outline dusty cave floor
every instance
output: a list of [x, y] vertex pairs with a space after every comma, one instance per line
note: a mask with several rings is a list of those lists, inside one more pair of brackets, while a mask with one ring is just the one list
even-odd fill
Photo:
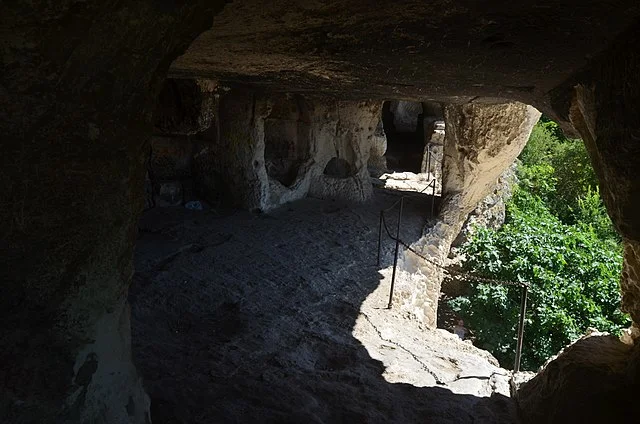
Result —
[[[260, 216], [238, 211], [195, 211], [179, 208], [152, 209], [141, 218], [134, 281], [131, 292], [134, 357], [152, 401], [152, 420], [157, 423], [515, 423], [515, 406], [508, 396], [507, 378], [489, 355], [441, 330], [426, 330], [397, 310], [386, 311], [393, 243], [386, 241], [381, 268], [375, 262], [379, 210], [399, 199], [397, 193], [376, 189], [373, 201], [357, 206], [339, 202], [305, 199]], [[425, 196], [405, 206], [403, 238], [413, 241], [420, 237], [429, 203]]]

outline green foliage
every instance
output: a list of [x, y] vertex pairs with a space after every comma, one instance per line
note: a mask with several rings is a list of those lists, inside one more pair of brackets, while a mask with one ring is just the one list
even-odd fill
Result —
[[556, 196], [556, 192], [557, 180], [554, 168], [548, 164], [542, 163], [528, 166], [520, 166], [518, 170], [519, 186], [523, 189], [532, 194], [537, 196], [546, 203], [549, 204], [553, 202]]
[[519, 176], [522, 181], [521, 185], [526, 186], [533, 194], [539, 194], [553, 213], [567, 223], [579, 223], [580, 211], [579, 200], [598, 189], [597, 179], [584, 144], [580, 139], [567, 139], [562, 133], [558, 125], [544, 118], [533, 128], [529, 141], [520, 156], [521, 164], [519, 171]]
[[578, 200], [586, 195], [590, 191], [597, 190], [597, 180], [585, 147], [581, 140], [570, 140], [558, 145], [551, 159], [551, 164], [554, 169], [554, 174], [557, 180], [557, 195], [553, 205], [556, 214], [567, 222], [578, 222], [574, 216], [579, 208]]
[[[524, 369], [534, 370], [564, 346], [584, 333], [589, 326], [615, 333], [629, 324], [629, 318], [620, 311], [619, 281], [622, 263], [621, 245], [600, 198], [594, 173], [582, 142], [558, 137], [558, 129], [553, 123], [541, 122], [535, 127], [528, 145], [522, 155], [518, 173], [520, 183], [507, 207], [507, 221], [499, 231], [479, 227], [462, 249], [467, 258], [464, 268], [479, 275], [508, 280], [525, 281], [530, 284], [522, 363]], [[504, 366], [512, 366], [515, 349], [521, 289], [517, 287], [493, 285], [476, 285], [469, 295], [452, 300], [450, 305], [461, 314], [477, 337], [477, 344], [493, 353]]]
[[559, 139], [555, 137], [553, 131], [539, 122], [539, 123], [534, 126], [528, 141], [520, 156], [520, 159], [525, 166], [539, 164], [548, 162], [550, 157], [553, 155], [553, 151], [559, 142]]
[[603, 203], [599, 193], [599, 188], [596, 186], [595, 190], [589, 187], [586, 193], [581, 194], [577, 199], [577, 208], [573, 217], [577, 225], [586, 227], [597, 235], [602, 239], [619, 241], [620, 237], [615, 230], [611, 221], [607, 214]]

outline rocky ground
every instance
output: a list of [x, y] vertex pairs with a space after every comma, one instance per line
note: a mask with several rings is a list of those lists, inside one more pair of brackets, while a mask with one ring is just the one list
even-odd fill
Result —
[[430, 195], [433, 191], [438, 196], [441, 192], [441, 186], [440, 181], [436, 180], [435, 184], [435, 188], [429, 185], [433, 177], [431, 174], [422, 173], [416, 174], [408, 171], [400, 172], [391, 172], [382, 174], [379, 178], [374, 179], [374, 184], [377, 186], [392, 190], [410, 191], [417, 192], [423, 192]]
[[[393, 242], [385, 240], [381, 267], [376, 265], [379, 210], [398, 200], [398, 192], [375, 190], [373, 201], [358, 205], [307, 198], [267, 214], [254, 215], [247, 212], [161, 208], [151, 209], [142, 217], [136, 255], [136, 272], [131, 292], [134, 357], [152, 401], [153, 423], [507, 423], [516, 422], [514, 402], [508, 397], [507, 371], [498, 367], [495, 358], [443, 330], [427, 330], [398, 311], [385, 309], [388, 299]], [[431, 201], [426, 195], [406, 204], [402, 237], [409, 242], [419, 239]]]

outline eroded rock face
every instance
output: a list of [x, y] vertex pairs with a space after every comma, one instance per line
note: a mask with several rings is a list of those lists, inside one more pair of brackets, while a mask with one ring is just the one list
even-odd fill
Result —
[[387, 164], [385, 156], [384, 156], [387, 150], [387, 138], [384, 131], [382, 118], [380, 119], [371, 140], [368, 165], [370, 172], [372, 176], [378, 176], [387, 171]]
[[[372, 193], [372, 187], [367, 166], [372, 144], [376, 138], [375, 133], [379, 122], [382, 104], [378, 101], [344, 102], [330, 101], [321, 102], [315, 110], [315, 118], [313, 122], [315, 138], [314, 143], [316, 152], [314, 160], [323, 169], [322, 173], [316, 173], [309, 190], [310, 195], [322, 198], [335, 198], [354, 201], [363, 201], [369, 199]], [[327, 165], [334, 160], [342, 159], [350, 164], [349, 173], [327, 173]]]
[[443, 193], [463, 193], [465, 201], [460, 214], [467, 216], [495, 185], [497, 179], [507, 167], [511, 165], [524, 147], [533, 127], [540, 117], [540, 113], [534, 108], [521, 103], [489, 104], [449, 105], [445, 107], [446, 133], [443, 178]]
[[161, 134], [188, 135], [197, 133], [207, 129], [211, 125], [215, 109], [217, 83], [209, 80], [199, 79], [166, 79], [158, 98], [158, 102], [154, 114], [154, 129]]
[[606, 422], [627, 423], [637, 423], [637, 414], [629, 406], [635, 402], [640, 388], [637, 370], [633, 365], [633, 361], [638, 359], [639, 350], [621, 342], [613, 335], [595, 334], [582, 338], [566, 348], [555, 358], [547, 363], [535, 378], [522, 385], [517, 393], [517, 400], [525, 423], [602, 423]]
[[469, 214], [461, 231], [454, 243], [455, 246], [460, 246], [471, 238], [475, 230], [476, 226], [497, 230], [504, 224], [506, 217], [506, 204], [512, 196], [514, 188], [518, 181], [516, 173], [517, 163], [514, 163], [503, 172], [498, 179], [493, 190], [482, 200], [478, 204], [474, 210]]
[[452, 243], [460, 231], [468, 215], [493, 189], [500, 174], [512, 164], [525, 145], [531, 131], [541, 114], [535, 108], [519, 103], [506, 104], [448, 105], [444, 108], [447, 127], [445, 145], [445, 157], [443, 175], [443, 199], [436, 222], [417, 243], [411, 246], [432, 262], [426, 261], [411, 251], [405, 251], [405, 270], [412, 274], [399, 289], [406, 295], [400, 301], [404, 307], [430, 327], [436, 326], [437, 308], [443, 274], [442, 269], [431, 262], [443, 265]]
[[[612, 221], [623, 238], [624, 261], [621, 279], [622, 308], [630, 314], [636, 327], [640, 322], [640, 226], [638, 220], [640, 205], [640, 181], [637, 177], [637, 168], [640, 161], [640, 116], [635, 105], [640, 104], [640, 84], [634, 76], [640, 72], [640, 56], [636, 48], [640, 40], [640, 23], [636, 23], [613, 43], [611, 48], [595, 59], [590, 67], [585, 68], [552, 93], [554, 111], [558, 120], [563, 123], [566, 130], [576, 131], [584, 141], [593, 163], [600, 185], [600, 191]], [[637, 416], [629, 406], [635, 402], [639, 388], [638, 365], [640, 361], [637, 332], [633, 332], [636, 337], [634, 350], [610, 337], [594, 337], [579, 341], [546, 365], [542, 372], [518, 392], [523, 416], [528, 422], [637, 422]], [[627, 336], [628, 342], [633, 343], [632, 338]]]
[[283, 90], [308, 92], [311, 87], [322, 87], [322, 92], [355, 99], [369, 98], [376, 92], [381, 100], [398, 99], [425, 101], [431, 99], [447, 102], [464, 102], [483, 96], [523, 100], [541, 97], [586, 63], [592, 55], [606, 47], [615, 35], [640, 16], [635, 0], [617, 1], [614, 8], [608, 2], [594, 2], [587, 5], [571, 0], [556, 1], [551, 9], [534, 3], [497, 0], [475, 3], [459, 0], [427, 3], [417, 0], [371, 5], [361, 1], [307, 2], [243, 0], [231, 3], [214, 22], [214, 27], [200, 36], [183, 56], [172, 65], [172, 76], [191, 77], [214, 75], [223, 80], [241, 80]]
[[418, 129], [418, 125], [422, 125], [421, 119], [420, 119], [423, 113], [422, 104], [417, 102], [401, 101], [391, 101], [389, 109], [391, 114], [393, 114], [393, 125], [396, 132], [410, 133], [414, 132]]
[[367, 169], [367, 164], [380, 114], [381, 102], [344, 102], [325, 97], [277, 94], [273, 95], [259, 94], [245, 88], [234, 88], [219, 99], [219, 139], [211, 141], [198, 150], [194, 159], [198, 171], [195, 184], [207, 186], [212, 175], [219, 177], [210, 183], [227, 186], [236, 204], [246, 209], [265, 211], [282, 204], [310, 195], [322, 198], [334, 198], [362, 201], [370, 197], [372, 190]]
[[79, 422], [104, 423], [149, 423], [149, 403], [131, 359], [127, 292], [132, 273], [132, 252], [137, 230], [137, 217], [142, 208], [145, 171], [146, 142], [151, 132], [151, 113], [168, 66], [209, 23], [217, 2], [197, 1], [170, 8], [154, 1], [123, 3], [61, 1], [53, 3], [2, 2], [0, 7], [2, 43], [0, 69], [0, 130], [3, 136], [0, 146], [0, 178], [3, 182], [0, 212], [2, 231], [0, 246], [0, 360], [0, 421], [11, 423], [46, 423]]

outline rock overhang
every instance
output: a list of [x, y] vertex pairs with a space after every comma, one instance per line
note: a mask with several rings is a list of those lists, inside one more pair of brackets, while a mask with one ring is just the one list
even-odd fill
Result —
[[268, 2], [246, 1], [229, 3], [214, 19], [212, 28], [199, 36], [182, 56], [171, 65], [169, 76], [181, 78], [203, 77], [256, 85], [275, 91], [318, 92], [352, 98], [430, 100], [463, 103], [475, 100], [513, 99], [533, 103], [587, 64], [640, 16], [640, 8], [635, 1], [597, 2], [560, 1], [527, 3], [496, 0], [481, 2], [446, 0], [432, 2], [410, 1], [380, 3], [355, 1], [339, 2], [279, 1]]

